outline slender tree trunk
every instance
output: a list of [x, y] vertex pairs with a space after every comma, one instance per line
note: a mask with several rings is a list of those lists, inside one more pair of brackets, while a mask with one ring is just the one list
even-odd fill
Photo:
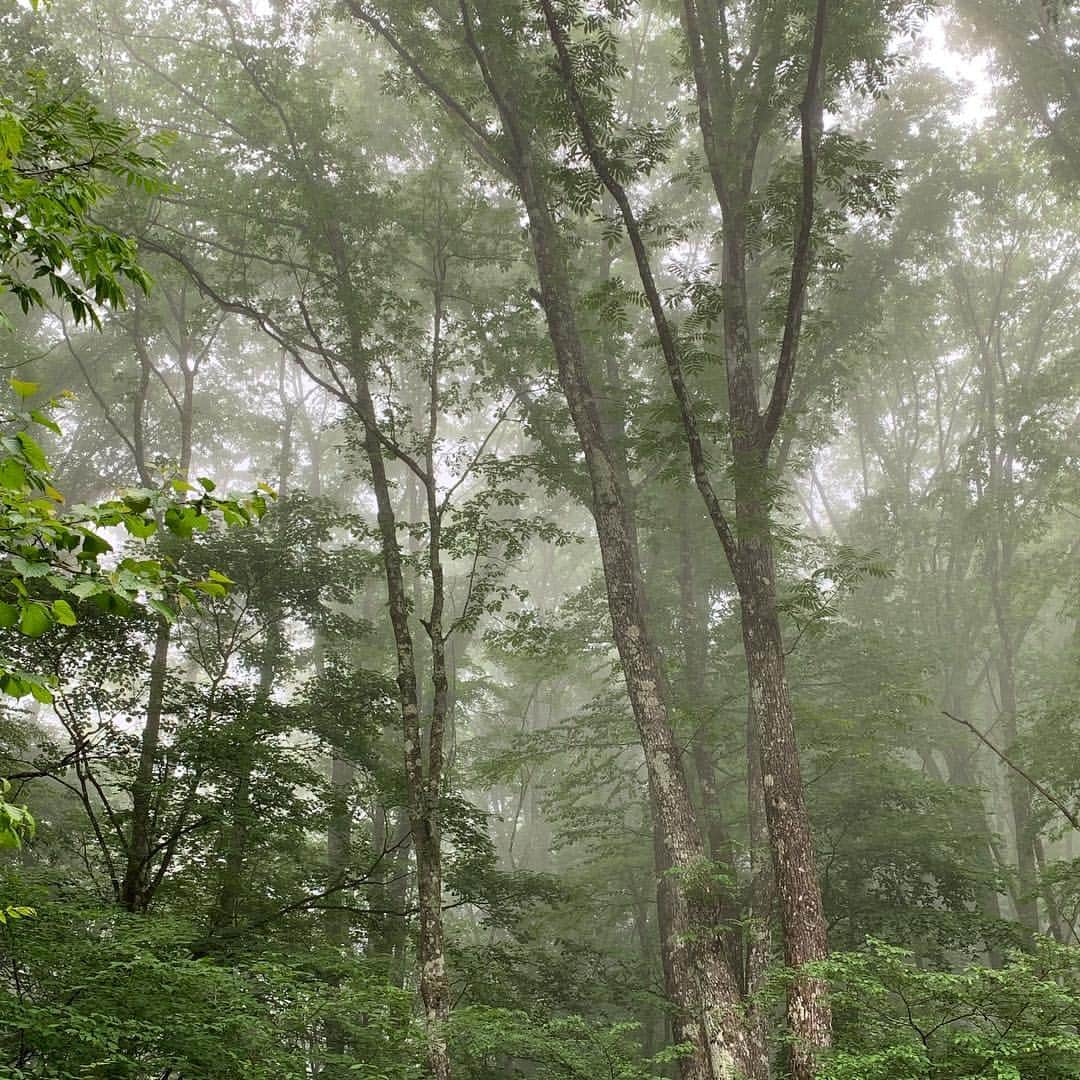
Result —
[[[278, 606], [274, 602], [266, 608], [264, 638], [260, 660], [258, 680], [251, 709], [243, 716], [238, 732], [235, 788], [230, 802], [229, 824], [225, 842], [225, 857], [219, 885], [217, 901], [210, 920], [212, 933], [237, 925], [245, 892], [244, 873], [248, 855], [248, 839], [253, 817], [251, 798], [256, 755], [255, 749], [260, 733], [262, 714], [270, 700], [277, 671], [285, 647]], [[285, 414], [282, 429], [278, 465], [279, 522], [275, 546], [283, 562], [288, 493], [293, 453], [292, 431], [293, 409], [285, 400], [282, 389], [282, 402]]]
[[170, 626], [163, 618], [156, 625], [153, 653], [150, 666], [146, 715], [141, 740], [139, 761], [135, 781], [132, 788], [132, 819], [121, 889], [121, 903], [128, 910], [134, 912], [146, 911], [152, 899], [151, 882], [152, 849], [154, 840], [152, 818], [153, 790], [153, 772], [159, 746], [165, 682], [167, 674]]
[[[1018, 738], [1016, 679], [1016, 639], [1010, 583], [1012, 564], [1011, 528], [1014, 509], [1011, 476], [1012, 463], [1011, 432], [999, 432], [998, 391], [994, 353], [1000, 353], [1000, 315], [995, 313], [990, 327], [984, 333], [976, 324], [972, 328], [978, 338], [984, 409], [982, 424], [989, 464], [985, 496], [989, 504], [988, 528], [985, 543], [988, 582], [998, 641], [996, 668], [1000, 695], [999, 706], [1003, 735], [1008, 746], [1012, 746]], [[1030, 931], [1037, 933], [1040, 928], [1038, 905], [1038, 876], [1034, 846], [1036, 838], [1032, 824], [1030, 789], [1025, 779], [1009, 769], [1006, 781], [1013, 831], [1018, 883], [1016, 902], [1018, 920]]]
[[[346, 318], [355, 360], [351, 372], [356, 389], [355, 407], [362, 424], [365, 455], [371, 472], [394, 642], [402, 720], [408, 812], [416, 861], [419, 915], [418, 962], [427, 1039], [427, 1069], [433, 1080], [450, 1080], [451, 1070], [445, 1030], [449, 1014], [449, 993], [443, 943], [441, 845], [437, 808], [442, 787], [441, 726], [445, 719], [445, 657], [441, 666], [442, 705], [433, 707], [432, 728], [426, 741], [422, 734], [414, 644], [409, 623], [409, 602], [377, 411], [370, 390], [363, 350], [364, 331], [356, 316], [355, 296], [344, 238], [337, 223], [327, 222], [324, 229], [337, 275], [341, 305]], [[425, 740], [428, 747], [428, 767], [425, 771]], [[438, 697], [441, 688], [437, 683], [433, 690]], [[438, 678], [434, 662], [432, 678]]]
[[230, 800], [229, 823], [225, 840], [225, 857], [218, 888], [217, 900], [210, 919], [211, 933], [218, 933], [238, 924], [245, 891], [244, 874], [248, 852], [248, 840], [252, 819], [251, 789], [255, 764], [255, 743], [259, 736], [261, 712], [269, 700], [281, 648], [280, 638], [276, 628], [271, 628], [264, 644], [259, 673], [259, 681], [251, 711], [243, 717], [237, 733], [235, 787]]
[[[1029, 930], [1038, 934], [1040, 928], [1038, 905], [1038, 871], [1035, 848], [1038, 837], [1032, 823], [1031, 790], [1025, 779], [1009, 769], [1006, 780], [1012, 823], [1018, 882], [1016, 902], [1018, 919]], [[1002, 732], [1006, 745], [1013, 746], [1019, 736], [1017, 720], [1017, 704], [1011, 636], [1003, 626], [1000, 638], [1001, 653], [998, 663], [998, 673]]]
[[[336, 750], [332, 754], [331, 764], [329, 817], [327, 829], [327, 887], [336, 888], [345, 880], [348, 870], [352, 838], [352, 809], [350, 803], [350, 795], [355, 775], [355, 765]], [[349, 944], [349, 912], [340, 908], [332, 908], [326, 911], [325, 926], [327, 941], [335, 947], [344, 948]], [[348, 898], [338, 895], [342, 901]]]
[[[120, 901], [129, 912], [146, 911], [152, 900], [154, 876], [151, 872], [153, 838], [153, 771], [159, 748], [171, 631], [170, 624], [160, 617], [156, 624], [147, 691], [147, 704], [136, 777], [132, 790], [132, 812]], [[140, 378], [134, 400], [133, 417], [133, 448], [136, 467], [141, 483], [148, 487], [153, 484], [146, 453], [146, 415], [152, 366], [143, 332], [140, 303], [136, 301], [133, 312], [132, 338], [140, 365]], [[190, 445], [192, 416], [181, 417], [180, 437], [182, 445]]]

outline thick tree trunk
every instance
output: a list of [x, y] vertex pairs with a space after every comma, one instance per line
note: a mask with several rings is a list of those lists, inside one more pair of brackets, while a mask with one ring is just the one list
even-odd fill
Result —
[[[684, 878], [699, 873], [707, 858], [701, 832], [692, 807], [680, 752], [671, 729], [658, 655], [645, 620], [638, 553], [617, 466], [605, 438], [600, 413], [586, 371], [561, 241], [536, 172], [523, 154], [518, 170], [519, 184], [528, 214], [541, 294], [558, 365], [559, 377], [585, 457], [592, 489], [592, 509], [599, 541], [613, 631], [646, 763], [654, 823], [669, 871], [658, 865], [661, 884], [670, 883], [665, 906], [667, 929], [662, 928], [666, 970], [679, 1011], [688, 1018], [686, 1034], [704, 1031], [705, 1052], [715, 1080], [752, 1072], [752, 1051], [740, 1013], [738, 987], [719, 945], [716, 902], [710, 897], [696, 897]], [[697, 1080], [701, 1050], [683, 1064], [683, 1080]]]
[[[785, 962], [795, 970], [827, 956], [826, 926], [818, 881], [785, 670], [783, 646], [776, 602], [775, 571], [771, 546], [758, 538], [741, 543], [740, 594], [744, 648], [749, 676], [752, 707], [758, 722], [765, 815], [771, 844], [777, 898], [783, 923]], [[792, 1073], [794, 1080], [813, 1077], [815, 1051], [828, 1046], [831, 1038], [831, 1015], [822, 980], [798, 973], [788, 996], [788, 1023], [795, 1040], [792, 1050]]]
[[[750, 853], [750, 878], [740, 883], [735, 857], [736, 846], [724, 823], [709, 728], [703, 724], [694, 739], [693, 754], [711, 859], [732, 878], [730, 887], [723, 889], [721, 912], [729, 966], [735, 971], [744, 999], [760, 990], [769, 958], [769, 927], [772, 873], [768, 865], [768, 838], [764, 815], [758, 735], [754, 713], [748, 708], [746, 760], [748, 826], [746, 839]], [[680, 552], [680, 627], [683, 639], [684, 676], [682, 690], [687, 710], [703, 709], [707, 698], [706, 673], [708, 666], [708, 592], [698, 583], [688, 513], [683, 512]], [[747, 1032], [752, 1049], [748, 1080], [769, 1080], [770, 1064], [767, 1043], [767, 1015], [755, 1002], [744, 1000]]]
[[750, 878], [749, 890], [750, 902], [746, 929], [745, 958], [743, 973], [744, 994], [750, 999], [747, 1003], [747, 1020], [752, 1035], [760, 1044], [760, 1071], [754, 1074], [753, 1080], [769, 1080], [771, 1073], [767, 1039], [768, 1031], [767, 1006], [751, 1000], [763, 987], [771, 955], [774, 896], [774, 876], [771, 858], [762, 776], [759, 740], [760, 725], [751, 700], [748, 700], [746, 733], [747, 751], [747, 801]]

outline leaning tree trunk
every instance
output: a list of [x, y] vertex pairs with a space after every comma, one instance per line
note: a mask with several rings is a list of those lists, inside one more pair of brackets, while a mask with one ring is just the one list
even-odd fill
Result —
[[[656, 871], [672, 884], [665, 907], [670, 919], [670, 928], [661, 932], [667, 974], [673, 983], [675, 1002], [688, 1018], [685, 1029], [692, 1041], [699, 1031], [705, 1044], [693, 1052], [709, 1061], [716, 1080], [754, 1071], [752, 1052], [741, 1013], [737, 983], [721, 951], [714, 899], [696, 894], [679, 876], [691, 875], [707, 860], [701, 831], [692, 807], [680, 750], [670, 725], [664, 682], [657, 653], [644, 613], [640, 567], [626, 500], [586, 370], [562, 245], [537, 173], [523, 152], [518, 169], [519, 184], [528, 214], [541, 294], [558, 365], [559, 377], [585, 457], [592, 489], [591, 507], [596, 524], [614, 636], [646, 763], [654, 821], [670, 872], [659, 864]], [[684, 1067], [684, 1080], [698, 1080], [692, 1056]]]

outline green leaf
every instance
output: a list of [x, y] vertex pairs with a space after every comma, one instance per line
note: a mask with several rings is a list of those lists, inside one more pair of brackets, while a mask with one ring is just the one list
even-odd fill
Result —
[[151, 506], [151, 493], [141, 489], [133, 489], [123, 493], [122, 500], [124, 504], [137, 514], [142, 514]]
[[163, 602], [154, 598], [148, 598], [146, 602], [149, 607], [163, 617], [167, 622], [171, 623], [175, 621], [176, 617], [176, 613], [173, 609]]
[[71, 587], [70, 592], [80, 599], [85, 599], [100, 593], [104, 591], [106, 587], [102, 583], [89, 579], [84, 579]]
[[19, 618], [19, 608], [15, 605], [4, 602], [0, 602], [0, 627], [6, 628], [15, 626]]
[[32, 396], [38, 392], [40, 384], [28, 381], [24, 381], [13, 377], [10, 380], [11, 389], [21, 398], [27, 398]]
[[65, 600], [61, 599], [53, 600], [52, 607], [52, 611], [57, 620], [61, 625], [70, 626], [76, 625], [77, 621], [74, 611], [69, 603]]
[[49, 467], [44, 452], [34, 439], [26, 431], [19, 431], [16, 436], [20, 444], [25, 458], [32, 468], [45, 472]]
[[43, 604], [36, 602], [29, 602], [22, 607], [19, 629], [25, 635], [32, 638], [41, 636], [53, 625], [53, 619], [47, 607]]
[[12, 457], [4, 457], [0, 462], [0, 487], [9, 492], [23, 492], [26, 488], [27, 484], [25, 467]]
[[56, 422], [39, 410], [35, 409], [30, 412], [31, 418], [37, 423], [57, 435], [62, 435], [62, 430]]
[[48, 688], [39, 682], [33, 681], [29, 681], [30, 693], [36, 700], [44, 704], [50, 704], [54, 701], [54, 696]]
[[[0, 692], [18, 699], [30, 692], [30, 686], [21, 678], [10, 672], [0, 672]], [[9, 830], [0, 827], [0, 846], [20, 846], [16, 843], [5, 843], [5, 839], [9, 837]], [[1, 804], [0, 809], [5, 809]], [[19, 834], [15, 833], [16, 839]]]
[[154, 520], [141, 517], [136, 514], [124, 516], [123, 523], [127, 531], [133, 536], [140, 539], [147, 539], [157, 531], [157, 525]]
[[85, 533], [83, 539], [82, 544], [81, 555], [96, 557], [101, 554], [109, 552], [113, 550], [112, 546], [102, 538], [93, 533]]

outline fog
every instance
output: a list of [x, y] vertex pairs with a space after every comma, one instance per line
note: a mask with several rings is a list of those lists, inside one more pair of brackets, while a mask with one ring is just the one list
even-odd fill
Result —
[[0, 445], [0, 1077], [66, 1080], [410, 1080], [925, 1080], [1080, 1077], [1080, 683], [1078, 677], [1080, 382], [1080, 8], [1041, 0], [649, 2], [602, 0], [6, 2], [0, 8], [0, 357], [7, 378]]

